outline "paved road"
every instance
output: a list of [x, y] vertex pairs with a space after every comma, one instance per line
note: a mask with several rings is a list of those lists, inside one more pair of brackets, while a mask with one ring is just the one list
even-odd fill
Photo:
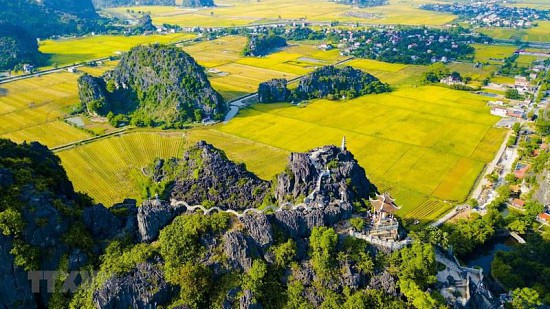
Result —
[[[257, 92], [255, 92], [236, 99], [232, 101], [228, 102], [229, 110], [224, 119], [223, 123], [226, 124], [237, 115], [240, 109], [249, 105], [248, 100], [254, 100], [257, 95]], [[355, 59], [354, 57], [350, 57], [333, 64], [335, 66], [343, 64]], [[308, 74], [288, 80], [288, 84], [296, 82], [300, 80]]]

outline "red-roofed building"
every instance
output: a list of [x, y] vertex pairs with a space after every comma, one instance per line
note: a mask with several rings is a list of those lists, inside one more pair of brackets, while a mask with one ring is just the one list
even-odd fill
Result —
[[523, 165], [519, 166], [519, 163], [518, 165], [514, 171], [514, 174], [516, 178], [520, 179], [524, 179], [526, 174], [530, 167], [530, 165]]
[[525, 205], [525, 201], [516, 198], [512, 200], [511, 205], [514, 207], [521, 208], [522, 210]]
[[538, 215], [538, 219], [545, 222], [550, 223], [550, 214], [546, 213], [541, 213]]

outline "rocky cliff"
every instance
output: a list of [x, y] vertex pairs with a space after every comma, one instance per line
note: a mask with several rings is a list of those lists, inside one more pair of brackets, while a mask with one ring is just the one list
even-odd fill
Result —
[[44, 63], [46, 57], [38, 51], [38, 45], [35, 37], [22, 27], [13, 25], [2, 21], [0, 21], [0, 70], [10, 70], [19, 64], [29, 64], [38, 65]]
[[[239, 216], [217, 211], [207, 214], [156, 198], [145, 202], [138, 208], [131, 199], [106, 209], [103, 205], [93, 205], [87, 197], [75, 193], [56, 157], [44, 147], [36, 143], [19, 145], [4, 140], [0, 140], [0, 250], [0, 305], [10, 308], [15, 307], [35, 308], [42, 304], [70, 303], [70, 307], [121, 308], [152, 308], [156, 307], [203, 308], [211, 306], [248, 308], [319, 307], [328, 305], [350, 307], [363, 306], [403, 308], [405, 303], [397, 297], [396, 278], [385, 270], [387, 258], [378, 255], [375, 248], [345, 232], [354, 213], [353, 203], [367, 197], [375, 189], [349, 151], [332, 146], [326, 146], [302, 154], [292, 153], [287, 171], [279, 175], [273, 185], [281, 208], [260, 213], [250, 212]], [[240, 165], [229, 161], [223, 152], [204, 142], [200, 142], [181, 158], [157, 163], [148, 172], [156, 182], [174, 176], [174, 185], [170, 192], [172, 198], [202, 202], [206, 200], [227, 210], [258, 206], [272, 185], [259, 179]], [[59, 293], [34, 295], [24, 269], [73, 270], [84, 268], [99, 269], [91, 284], [82, 285], [76, 294], [64, 295]], [[310, 193], [305, 202], [296, 207], [283, 202]]]
[[259, 84], [258, 91], [258, 101], [261, 103], [286, 102], [288, 101], [290, 92], [287, 88], [287, 79], [272, 79], [272, 80], [265, 82]]
[[387, 92], [391, 90], [389, 85], [383, 83], [377, 78], [370, 74], [354, 68], [347, 66], [341, 68], [333, 66], [325, 66], [314, 71], [301, 79], [297, 88], [292, 91], [295, 98], [302, 99], [324, 98], [335, 99], [341, 98], [352, 99], [366, 94]]
[[97, 78], [87, 74], [83, 74], [78, 80], [78, 88], [80, 101], [84, 111], [92, 115], [102, 114], [106, 114], [107, 108], [106, 104], [107, 102], [106, 91], [105, 87], [106, 87], [104, 80], [101, 78]]
[[269, 192], [269, 183], [259, 178], [247, 170], [244, 164], [237, 164], [228, 160], [224, 152], [205, 142], [200, 142], [184, 153], [183, 159], [167, 162], [161, 161], [155, 167], [153, 178], [156, 183], [163, 182], [170, 182], [168, 190], [164, 195], [171, 198], [184, 201], [191, 205], [217, 206], [221, 208], [239, 210], [260, 206]]
[[361, 203], [370, 196], [377, 192], [376, 188], [367, 178], [364, 170], [355, 159], [352, 153], [347, 150], [333, 146], [327, 146], [304, 153], [291, 153], [288, 164], [284, 172], [278, 175], [274, 190], [275, 198], [280, 202], [301, 200], [305, 199], [326, 205], [332, 200], [337, 199], [352, 203]]
[[252, 56], [256, 57], [260, 56], [264, 56], [275, 51], [280, 48], [287, 46], [286, 40], [282, 37], [277, 35], [271, 34], [260, 34], [256, 35], [253, 35], [249, 37], [247, 44], [244, 49], [242, 53], [246, 56]]
[[212, 88], [203, 68], [195, 62], [193, 58], [183, 51], [175, 47], [160, 45], [136, 46], [123, 56], [116, 68], [104, 75], [106, 89], [101, 88], [101, 83], [95, 82], [89, 78], [81, 79], [80, 88], [86, 90], [91, 95], [81, 96], [83, 105], [90, 109], [86, 102], [97, 100], [101, 93], [106, 94], [106, 102], [91, 111], [103, 115], [111, 112], [115, 115], [124, 114], [130, 118], [133, 124], [140, 125], [163, 125], [167, 127], [181, 126], [185, 122], [200, 121], [205, 118], [221, 119], [226, 111], [226, 105], [220, 95]]

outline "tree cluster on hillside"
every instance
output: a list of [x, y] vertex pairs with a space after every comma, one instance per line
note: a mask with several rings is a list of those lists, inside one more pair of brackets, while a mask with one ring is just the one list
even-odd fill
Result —
[[33, 36], [22, 27], [12, 25], [2, 21], [0, 21], [0, 70], [10, 70], [17, 66], [25, 63], [37, 65], [45, 63], [46, 57], [38, 51], [38, 45], [35, 37]]
[[123, 56], [115, 69], [106, 73], [102, 78], [94, 78], [84, 74], [79, 80], [79, 93], [82, 106], [84, 110], [91, 114], [106, 116], [115, 123], [128, 122], [140, 126], [149, 126], [180, 127], [184, 124], [209, 118], [220, 121], [226, 110], [226, 106], [221, 96], [212, 88], [203, 68], [195, 62], [193, 58], [179, 48], [162, 45], [136, 46]]
[[280, 48], [287, 46], [286, 40], [280, 36], [271, 33], [266, 35], [262, 34], [258, 35], [250, 35], [248, 41], [243, 51], [243, 55], [248, 56], [253, 56], [257, 57], [260, 56], [264, 56], [275, 51]]
[[0, 0], [0, 70], [13, 69], [14, 66], [26, 63], [34, 65], [41, 65], [45, 64], [46, 57], [38, 52], [37, 38], [47, 38], [55, 35], [82, 34], [94, 31], [98, 32], [102, 30], [106, 21], [97, 15], [91, 0], [47, 0], [41, 1], [19, 0]]
[[276, 79], [259, 84], [258, 93], [259, 101], [265, 103], [291, 101], [298, 101], [319, 98], [326, 98], [331, 100], [340, 99], [351, 99], [368, 94], [374, 94], [392, 91], [388, 84], [383, 83], [377, 78], [370, 74], [354, 68], [347, 66], [341, 68], [333, 66], [324, 66], [310, 73], [300, 80], [299, 84], [296, 88], [291, 90], [287, 89], [287, 84], [286, 80]]

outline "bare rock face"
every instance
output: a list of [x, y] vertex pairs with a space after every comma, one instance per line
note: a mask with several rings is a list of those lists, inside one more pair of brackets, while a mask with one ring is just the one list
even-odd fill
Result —
[[383, 290], [388, 294], [393, 296], [397, 296], [398, 294], [397, 286], [395, 278], [391, 276], [391, 274], [385, 270], [380, 273], [372, 277], [368, 285], [369, 289]]
[[14, 258], [9, 252], [12, 246], [12, 242], [11, 237], [6, 237], [0, 233], [0, 308], [37, 308], [37, 306], [34, 298], [35, 294], [32, 293], [30, 281], [27, 278], [27, 273], [22, 268], [14, 267]]
[[114, 236], [122, 227], [123, 222], [108, 210], [107, 208], [100, 204], [84, 209], [82, 218], [84, 224], [89, 230], [94, 238], [99, 239], [105, 239]]
[[153, 200], [145, 200], [138, 210], [137, 217], [139, 235], [141, 242], [150, 242], [154, 240], [159, 236], [160, 230], [170, 223], [175, 217], [186, 210], [185, 206], [172, 206], [169, 202], [153, 199]]
[[106, 103], [105, 83], [102, 78], [97, 78], [87, 74], [85, 74], [78, 79], [79, 97], [83, 108], [90, 114], [96, 114], [97, 111], [102, 112]]
[[[208, 203], [226, 209], [240, 210], [257, 207], [261, 204], [269, 190], [269, 182], [260, 179], [252, 173], [246, 170], [245, 164], [237, 164], [229, 160], [224, 152], [201, 140], [191, 149], [186, 152], [183, 159], [179, 161], [179, 170], [176, 174], [175, 184], [171, 192], [171, 197], [175, 199], [185, 201], [190, 205], [203, 204]], [[164, 164], [168, 168], [170, 164]]]
[[351, 203], [360, 202], [376, 192], [376, 188], [367, 178], [364, 170], [358, 163], [351, 152], [334, 146], [326, 146], [304, 153], [291, 153], [288, 166], [285, 171], [277, 176], [277, 183], [275, 189], [275, 197], [279, 203], [296, 200], [312, 195], [312, 201], [327, 205], [331, 200], [340, 199]]
[[240, 309], [259, 309], [263, 308], [262, 305], [257, 302], [253, 293], [249, 290], [245, 290], [242, 297], [240, 299]]
[[225, 234], [223, 238], [224, 242], [224, 252], [228, 259], [228, 263], [232, 269], [241, 269], [248, 270], [252, 266], [253, 258], [256, 256], [258, 256], [257, 249], [252, 241], [245, 235], [240, 232], [236, 231], [232, 231]]
[[12, 185], [14, 181], [13, 173], [8, 169], [4, 168], [0, 168], [0, 187], [8, 187]]
[[248, 214], [244, 216], [239, 219], [244, 225], [245, 229], [247, 233], [256, 243], [259, 247], [264, 248], [269, 247], [273, 243], [274, 237], [272, 228], [265, 214], [258, 214], [254, 213], [252, 214]]
[[93, 303], [98, 308], [155, 308], [159, 305], [168, 303], [174, 294], [174, 289], [166, 281], [159, 265], [150, 263], [140, 263], [131, 272], [123, 276], [117, 276], [109, 278], [103, 285], [102, 288], [93, 293]]
[[289, 91], [287, 88], [287, 79], [273, 79], [259, 84], [258, 93], [258, 101], [261, 103], [284, 102], [288, 100], [289, 95]]

